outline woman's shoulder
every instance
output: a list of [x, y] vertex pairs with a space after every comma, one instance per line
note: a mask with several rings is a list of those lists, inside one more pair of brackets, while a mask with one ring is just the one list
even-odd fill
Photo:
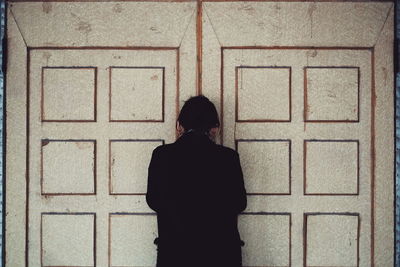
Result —
[[[177, 150], [181, 147], [175, 143], [169, 143], [167, 144], [161, 144], [154, 148], [153, 153], [153, 154], [162, 155], [170, 155], [178, 152]], [[239, 155], [237, 151], [229, 147], [220, 144], [214, 143], [214, 145], [210, 147], [221, 157], [233, 157], [237, 156], [238, 157]]]
[[220, 144], [216, 144], [217, 149], [221, 152], [220, 153], [224, 154], [228, 156], [237, 156], [239, 155], [237, 151], [236, 150], [226, 146]]
[[168, 148], [170, 148], [172, 144], [161, 144], [157, 146], [153, 149], [153, 154], [163, 153], [168, 150], [170, 149]]

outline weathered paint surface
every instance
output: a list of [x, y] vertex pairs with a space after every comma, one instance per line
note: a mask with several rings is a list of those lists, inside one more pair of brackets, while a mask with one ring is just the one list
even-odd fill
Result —
[[[399, 204], [400, 206], [400, 173], [397, 171], [396, 176], [396, 208], [397, 206], [396, 221], [397, 228], [396, 237], [396, 243], [399, 243], [400, 233], [399, 229], [400, 223]], [[396, 104], [397, 108], [396, 121], [396, 140], [400, 140], [400, 86], [398, 86], [400, 82], [400, 73], [397, 75], [397, 93]], [[89, 35], [92, 30], [91, 26], [87, 24], [83, 23], [78, 23], [77, 30], [82, 32], [82, 34], [86, 36], [85, 39]], [[396, 147], [397, 149], [396, 160], [397, 170], [398, 170], [400, 166], [400, 146], [398, 143]], [[46, 4], [43, 7], [43, 11], [47, 14], [52, 11], [52, 7]], [[396, 254], [397, 262], [399, 262], [400, 256], [400, 246], [396, 246], [397, 252]], [[311, 27], [310, 34], [314, 35], [317, 34], [318, 28]], [[121, 7], [116, 5], [113, 10], [118, 13], [122, 12]], [[309, 9], [309, 14], [312, 18], [315, 14], [315, 9]], [[113, 219], [114, 214], [110, 219], [110, 221], [117, 223], [117, 219]], [[1, 98], [3, 94], [2, 88], [1, 86], [0, 99], [0, 103], [2, 103]], [[398, 28], [398, 32], [400, 31], [399, 22], [398, 20], [397, 24]], [[0, 6], [2, 7], [2, 19], [4, 14], [3, 10], [4, 6]], [[2, 129], [0, 129], [0, 133], [2, 134]], [[151, 30], [156, 31], [156, 28]], [[308, 220], [312, 223], [311, 219]], [[2, 82], [2, 76], [0, 76]], [[2, 114], [1, 119], [2, 121]], [[89, 215], [86, 216], [89, 217]]]

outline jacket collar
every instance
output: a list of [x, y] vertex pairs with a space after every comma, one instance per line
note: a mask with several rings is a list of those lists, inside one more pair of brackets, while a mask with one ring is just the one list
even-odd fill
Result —
[[211, 144], [215, 144], [208, 136], [206, 133], [199, 132], [191, 129], [182, 134], [176, 141], [176, 143], [186, 143], [203, 144], [207, 144], [207, 143]]

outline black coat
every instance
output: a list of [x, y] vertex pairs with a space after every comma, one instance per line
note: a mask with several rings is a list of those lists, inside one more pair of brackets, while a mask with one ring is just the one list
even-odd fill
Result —
[[197, 266], [208, 267], [214, 266], [225, 267], [234, 267], [241, 266], [241, 242], [237, 226], [237, 215], [246, 208], [247, 203], [242, 171], [238, 153], [233, 149], [216, 144], [203, 134], [195, 132], [189, 132], [184, 134], [173, 143], [159, 146], [153, 150], [152, 158], [148, 170], [148, 184], [146, 198], [148, 205], [157, 213], [158, 229], [158, 237], [155, 241], [158, 245], [157, 260], [157, 267], [176, 267], [180, 266], [191, 267]]

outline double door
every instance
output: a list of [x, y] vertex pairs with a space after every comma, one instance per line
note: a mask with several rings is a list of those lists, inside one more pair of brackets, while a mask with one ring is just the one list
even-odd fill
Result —
[[393, 2], [374, 2], [212, 1], [133, 1], [129, 2], [8, 2], [8, 41], [6, 99], [6, 266], [155, 266], [156, 248], [153, 241], [157, 234], [156, 216], [145, 202], [147, 170], [152, 150], [158, 145], [176, 141], [175, 121], [184, 101], [192, 95], [203, 94], [216, 104], [222, 124], [217, 142], [239, 151], [248, 196], [248, 207], [239, 217], [240, 233], [246, 244], [243, 249], [243, 266], [393, 266], [393, 89]]

